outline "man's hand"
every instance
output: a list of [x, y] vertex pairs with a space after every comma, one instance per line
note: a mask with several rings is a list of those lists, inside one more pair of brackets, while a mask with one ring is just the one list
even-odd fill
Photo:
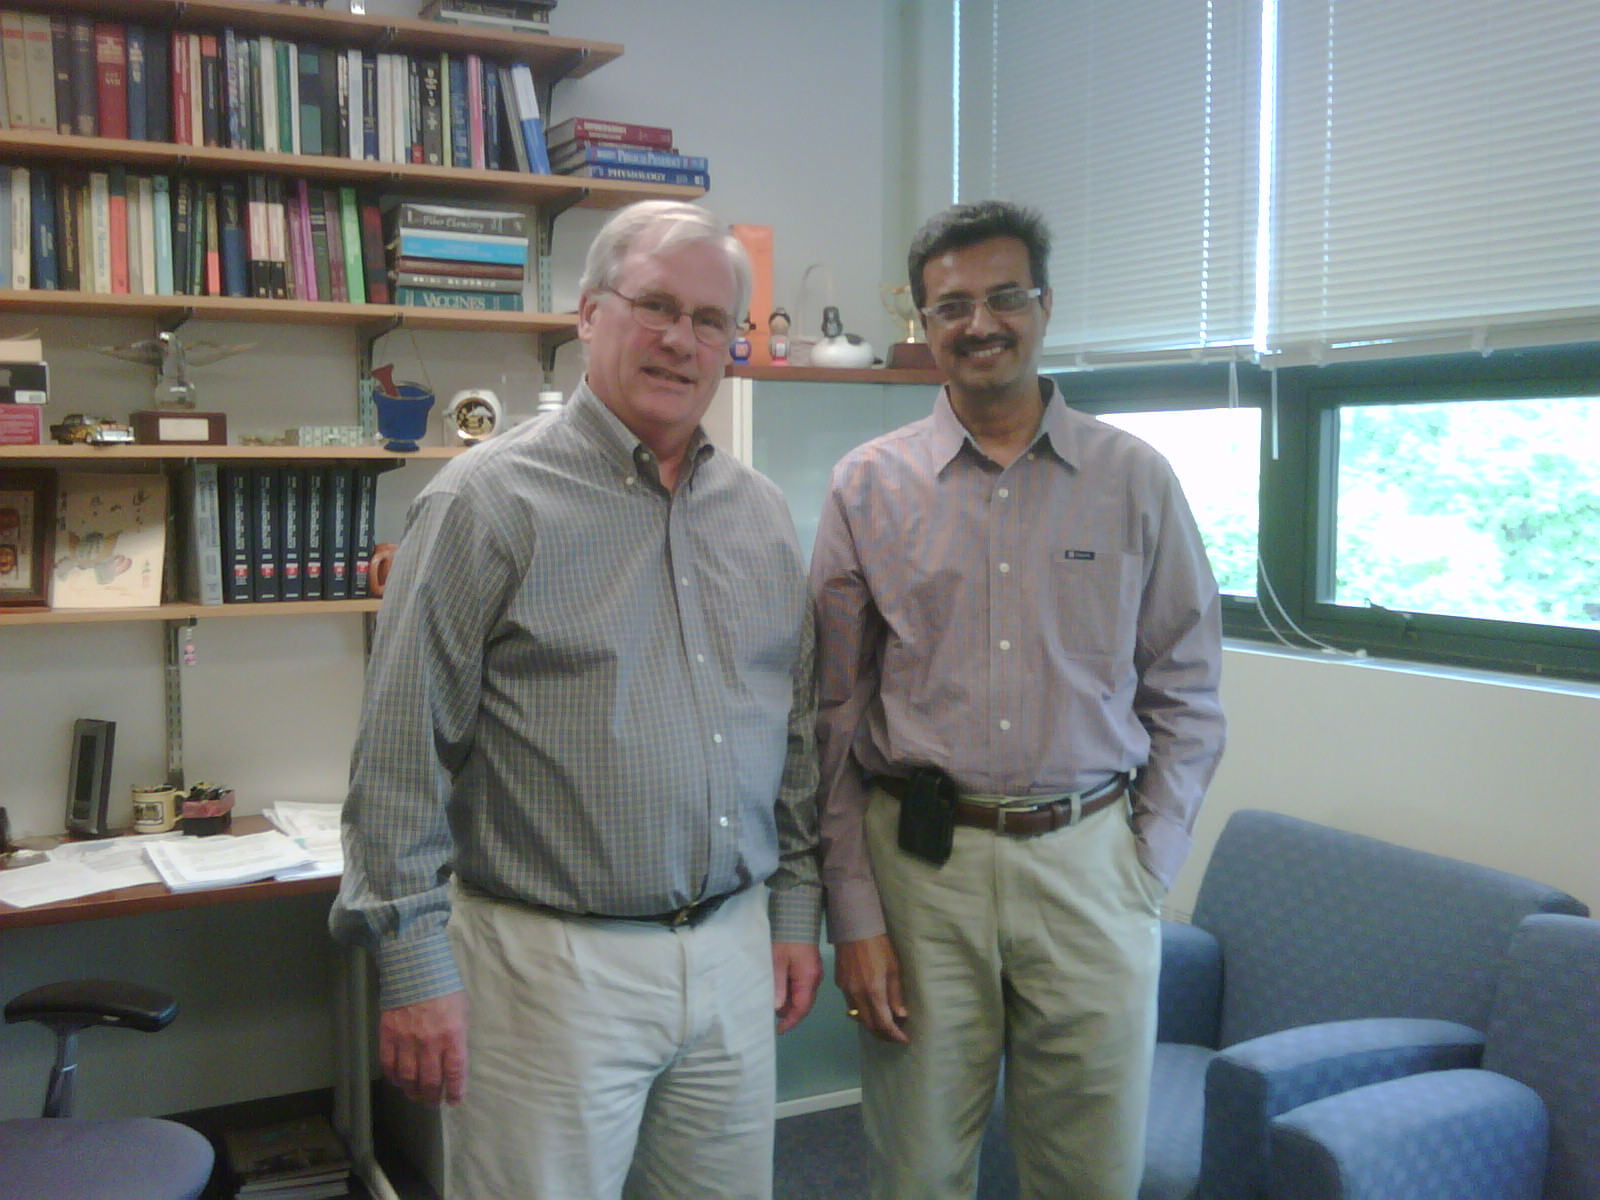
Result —
[[777, 1034], [784, 1034], [795, 1026], [810, 1012], [823, 974], [820, 954], [816, 945], [811, 943], [774, 943], [772, 947], [774, 987], [774, 1008], [777, 1015]]
[[886, 934], [839, 944], [836, 948], [836, 982], [845, 996], [850, 1017], [882, 1040], [904, 1044], [910, 1040], [902, 1025], [909, 1015], [901, 994], [897, 957]]
[[466, 1031], [468, 1006], [464, 990], [437, 998], [383, 1011], [379, 1023], [379, 1058], [384, 1075], [411, 1100], [427, 1104], [459, 1104], [465, 1096], [467, 1069]]

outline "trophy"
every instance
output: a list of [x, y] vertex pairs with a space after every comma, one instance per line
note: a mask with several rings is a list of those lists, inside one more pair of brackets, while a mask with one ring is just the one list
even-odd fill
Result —
[[885, 311], [906, 327], [906, 339], [892, 343], [886, 358], [886, 368], [933, 369], [935, 365], [929, 346], [917, 338], [917, 313], [912, 300], [910, 284], [895, 286], [880, 283], [880, 294]]

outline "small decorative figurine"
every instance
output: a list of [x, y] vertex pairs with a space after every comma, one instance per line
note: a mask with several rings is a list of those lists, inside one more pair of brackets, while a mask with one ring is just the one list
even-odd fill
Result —
[[748, 317], [740, 324], [737, 333], [729, 348], [730, 357], [733, 362], [740, 363], [747, 363], [751, 357], [752, 347], [748, 334], [754, 327], [753, 322]]
[[786, 311], [781, 307], [774, 310], [769, 319], [768, 324], [770, 332], [769, 343], [769, 355], [773, 365], [788, 365], [790, 344], [788, 335], [790, 327], [790, 318]]
[[462, 444], [475, 444], [495, 434], [500, 429], [502, 410], [501, 404], [494, 392], [481, 388], [469, 388], [456, 393], [449, 402], [446, 412], [447, 425]]

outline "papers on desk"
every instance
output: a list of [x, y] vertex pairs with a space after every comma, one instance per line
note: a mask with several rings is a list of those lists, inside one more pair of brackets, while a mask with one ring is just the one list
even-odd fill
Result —
[[184, 892], [254, 882], [299, 870], [315, 862], [314, 856], [292, 839], [275, 830], [238, 836], [184, 837], [177, 840], [154, 843], [145, 848], [150, 860], [170, 890]]
[[0, 900], [16, 907], [31, 907], [70, 900], [108, 890], [162, 882], [160, 877], [145, 855], [150, 843], [171, 840], [181, 835], [159, 834], [67, 843], [46, 852], [44, 862], [31, 866], [0, 872]]
[[283, 879], [339, 875], [344, 865], [340, 826], [342, 806], [340, 802], [312, 802], [278, 801], [263, 813], [281, 832], [292, 838], [313, 856], [314, 862], [308, 866], [277, 877]]

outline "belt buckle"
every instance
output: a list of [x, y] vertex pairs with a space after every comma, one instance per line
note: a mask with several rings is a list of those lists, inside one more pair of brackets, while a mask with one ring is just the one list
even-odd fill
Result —
[[675, 911], [667, 923], [669, 928], [678, 928], [691, 922], [697, 905], [689, 904]]

